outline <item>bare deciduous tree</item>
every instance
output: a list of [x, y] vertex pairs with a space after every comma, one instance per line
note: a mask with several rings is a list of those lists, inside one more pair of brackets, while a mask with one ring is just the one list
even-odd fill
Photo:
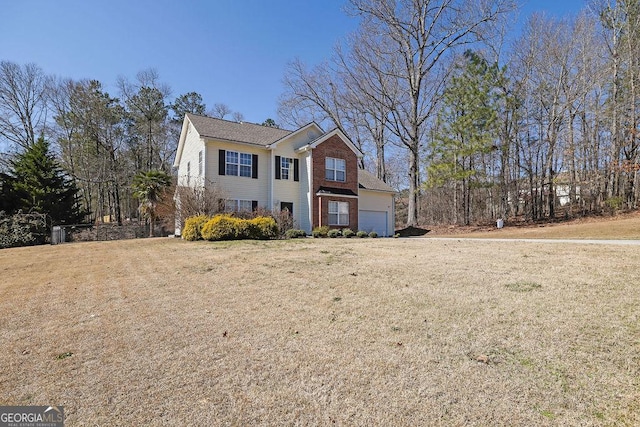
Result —
[[230, 107], [223, 103], [215, 103], [213, 109], [208, 111], [207, 115], [215, 118], [224, 119], [227, 115], [231, 114], [232, 111]]
[[[173, 194], [171, 206], [166, 206], [162, 212], [168, 212], [163, 216], [167, 216], [169, 212], [175, 212], [175, 218], [172, 218], [177, 228], [181, 228], [187, 218], [200, 215], [212, 215], [216, 213], [224, 211], [224, 202], [226, 195], [214, 182], [207, 182], [204, 186], [178, 186], [167, 191], [167, 194]], [[166, 205], [170, 197], [164, 197]]]
[[299, 124], [309, 118], [329, 119], [349, 135], [360, 135], [360, 130], [366, 131], [368, 139], [375, 142], [377, 153], [376, 158], [378, 176], [384, 177], [384, 145], [391, 135], [408, 151], [409, 202], [407, 225], [416, 225], [418, 217], [418, 194], [421, 182], [420, 173], [420, 159], [428, 123], [434, 112], [443, 81], [440, 73], [450, 53], [459, 46], [485, 39], [491, 35], [492, 25], [498, 18], [514, 9], [513, 0], [449, 1], [411, 0], [350, 0], [350, 11], [361, 18], [361, 29], [353, 36], [347, 54], [337, 50], [334, 70], [327, 64], [323, 64], [308, 72], [299, 61], [293, 62], [284, 80], [288, 92], [280, 106]]
[[232, 115], [232, 117], [233, 121], [238, 122], [240, 122], [239, 123], [244, 121], [244, 115], [240, 112], [234, 112]]
[[41, 68], [34, 64], [28, 64], [23, 66], [7, 61], [0, 61], [0, 137], [24, 149], [32, 145], [37, 138], [38, 134], [44, 131], [46, 119], [47, 79]]
[[391, 115], [389, 128], [409, 152], [409, 199], [406, 225], [416, 225], [418, 218], [420, 180], [420, 158], [427, 126], [434, 113], [442, 79], [433, 75], [457, 47], [482, 40], [491, 36], [492, 25], [498, 18], [514, 9], [515, 5], [512, 0], [448, 1], [416, 0], [350, 0], [353, 12], [361, 17], [373, 36], [367, 47], [377, 60], [369, 62], [377, 73], [392, 76], [392, 94], [384, 94], [381, 98]]

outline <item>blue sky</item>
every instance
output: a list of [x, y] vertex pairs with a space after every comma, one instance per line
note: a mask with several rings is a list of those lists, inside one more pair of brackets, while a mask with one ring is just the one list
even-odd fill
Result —
[[[100, 80], [112, 96], [117, 96], [116, 81], [119, 75], [133, 80], [138, 71], [155, 67], [163, 82], [171, 86], [173, 97], [193, 90], [200, 93], [209, 109], [216, 103], [225, 103], [234, 111], [243, 112], [245, 120], [260, 123], [269, 117], [277, 119], [277, 102], [282, 90], [282, 79], [287, 63], [297, 57], [307, 64], [315, 64], [329, 57], [335, 44], [356, 27], [356, 21], [343, 12], [344, 0], [54, 0], [0, 0], [3, 17], [0, 27], [0, 59], [22, 64], [36, 63], [48, 74], [77, 79], [87, 78]], [[521, 21], [534, 11], [544, 11], [559, 16], [577, 13], [585, 4], [585, 0], [525, 1], [520, 14]]]

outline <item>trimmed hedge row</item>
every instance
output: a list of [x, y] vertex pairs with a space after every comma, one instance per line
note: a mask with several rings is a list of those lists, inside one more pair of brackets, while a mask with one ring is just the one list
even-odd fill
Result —
[[341, 229], [331, 229], [327, 226], [323, 226], [321, 227], [317, 227], [312, 230], [312, 236], [315, 238], [323, 238], [328, 237], [332, 238], [343, 237], [349, 238], [355, 236], [362, 238], [369, 237], [377, 239], [378, 235], [374, 230], [369, 233], [365, 231], [358, 231], [357, 233], [352, 230], [348, 228]]
[[278, 227], [274, 218], [262, 216], [251, 219], [242, 219], [226, 214], [220, 214], [212, 217], [206, 216], [201, 216], [191, 217], [186, 220], [182, 235], [183, 239], [192, 241], [199, 240], [219, 241], [224, 240], [257, 239], [255, 240], [275, 239], [278, 235]]
[[201, 233], [202, 227], [212, 218], [206, 215], [201, 215], [197, 216], [190, 217], [185, 220], [185, 224], [182, 231], [182, 239], [190, 241], [202, 240], [202, 235]]

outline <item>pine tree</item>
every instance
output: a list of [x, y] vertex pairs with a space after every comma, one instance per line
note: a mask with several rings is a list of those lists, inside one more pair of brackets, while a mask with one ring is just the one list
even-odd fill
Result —
[[6, 182], [12, 187], [6, 191], [16, 196], [15, 201], [17, 205], [12, 211], [21, 210], [25, 212], [37, 212], [49, 215], [53, 224], [72, 224], [81, 221], [83, 214], [78, 207], [77, 198], [78, 189], [60, 166], [54, 156], [50, 151], [49, 143], [41, 135], [35, 143], [31, 145], [10, 162], [10, 170]]
[[495, 64], [491, 65], [481, 56], [471, 51], [465, 51], [463, 58], [463, 62], [445, 90], [443, 98], [443, 106], [438, 115], [438, 125], [431, 147], [431, 161], [428, 171], [428, 186], [442, 186], [449, 183], [453, 183], [453, 221], [458, 223], [458, 207], [461, 198], [464, 224], [469, 225], [471, 217], [471, 187], [484, 185], [482, 175], [481, 158], [495, 148], [496, 128], [500, 96], [496, 89], [503, 72]]
[[0, 173], [0, 212], [4, 212], [10, 215], [14, 213], [18, 206], [19, 199], [14, 190], [13, 185], [13, 178], [9, 175], [5, 173]]

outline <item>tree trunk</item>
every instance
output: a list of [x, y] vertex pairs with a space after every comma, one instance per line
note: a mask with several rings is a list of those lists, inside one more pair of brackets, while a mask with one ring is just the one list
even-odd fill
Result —
[[416, 143], [415, 149], [413, 146], [409, 151], [409, 200], [408, 207], [407, 226], [417, 226], [419, 195], [419, 157]]

